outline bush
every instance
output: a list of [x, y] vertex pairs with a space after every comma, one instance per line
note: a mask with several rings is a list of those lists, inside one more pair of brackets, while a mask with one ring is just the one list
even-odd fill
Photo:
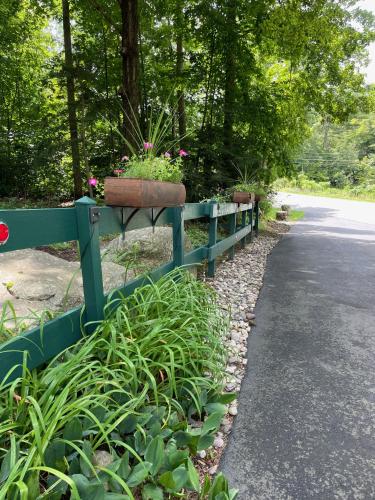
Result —
[[203, 488], [190, 456], [212, 445], [215, 433], [226, 410], [225, 405], [236, 397], [230, 394], [221, 395], [226, 355], [222, 341], [227, 325], [217, 308], [213, 291], [187, 274], [176, 271], [139, 289], [131, 296], [114, 298], [107, 304], [105, 320], [99, 323], [95, 333], [83, 339], [50, 362], [44, 370], [29, 372], [25, 367], [23, 376], [11, 384], [4, 381], [0, 387], [0, 498], [27, 498], [47, 498], [55, 500], [63, 498], [106, 498], [111, 492], [111, 497], [154, 499], [163, 498], [163, 493], [182, 496], [189, 490], [201, 493], [199, 498], [235, 498], [221, 474], [212, 483], [207, 477]]

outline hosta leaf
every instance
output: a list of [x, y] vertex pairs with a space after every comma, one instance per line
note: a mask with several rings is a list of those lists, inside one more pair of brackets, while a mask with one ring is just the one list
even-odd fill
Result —
[[228, 404], [232, 402], [238, 398], [238, 394], [236, 393], [225, 393], [216, 398], [216, 402], [224, 404]]
[[219, 413], [223, 416], [226, 414], [227, 410], [226, 406], [224, 404], [218, 403], [210, 403], [205, 406], [205, 411], [209, 414], [216, 413], [214, 412]]
[[52, 468], [56, 468], [58, 470], [64, 471], [65, 467], [64, 459], [65, 453], [65, 443], [60, 440], [53, 440], [47, 447], [44, 453], [44, 461], [45, 465]]
[[19, 444], [16, 444], [15, 436], [11, 434], [10, 440], [11, 444], [9, 449], [3, 458], [1, 465], [0, 472], [0, 483], [6, 480], [17, 461], [19, 457]]
[[127, 450], [121, 459], [119, 468], [118, 468], [117, 472], [120, 477], [125, 480], [128, 478], [131, 470], [129, 463], [129, 453]]
[[185, 462], [189, 455], [189, 451], [187, 450], [177, 450], [168, 455], [168, 464], [172, 470], [176, 468]]
[[188, 472], [185, 466], [179, 466], [179, 467], [175, 469], [172, 473], [173, 479], [175, 483], [175, 491], [178, 492], [187, 484], [189, 478], [188, 477]]
[[123, 434], [130, 434], [134, 432], [136, 428], [137, 422], [137, 418], [136, 416], [131, 414], [126, 417], [117, 427], [120, 433]]
[[[79, 458], [81, 472], [87, 477], [91, 477], [93, 474], [93, 469], [87, 462], [84, 458], [80, 456], [80, 460]], [[83, 443], [83, 452], [86, 456], [89, 462], [92, 463], [93, 456], [93, 452], [91, 442], [86, 440]]]
[[224, 497], [225, 500], [227, 500], [228, 497], [229, 490], [228, 487], [228, 483], [225, 477], [222, 473], [219, 473], [215, 478], [209, 491], [208, 498], [208, 500], [215, 500], [217, 499], [219, 494], [224, 493], [226, 493], [227, 497]]
[[81, 422], [79, 418], [75, 417], [67, 423], [64, 429], [63, 433], [63, 437], [65, 440], [72, 441], [80, 440], [82, 437], [82, 433], [83, 431]]
[[176, 432], [173, 435], [174, 438], [178, 447], [183, 447], [187, 446], [190, 442], [192, 437], [190, 433], [181, 430]]
[[168, 471], [164, 473], [158, 478], [159, 483], [167, 489], [167, 490], [174, 491], [175, 487], [175, 482], [171, 471]]
[[161, 467], [163, 463], [164, 457], [164, 444], [163, 440], [160, 436], [152, 439], [145, 452], [145, 461], [152, 463], [150, 471], [153, 476], [158, 472]]
[[153, 484], [149, 483], [143, 487], [142, 494], [142, 500], [163, 500], [164, 498], [163, 492], [161, 488]]
[[214, 431], [219, 427], [222, 420], [223, 415], [219, 412], [215, 412], [211, 414], [210, 414], [205, 421], [202, 427], [202, 434], [205, 434], [211, 431]]
[[130, 497], [127, 495], [119, 493], [107, 492], [109, 493], [105, 493], [104, 500], [130, 500]]
[[134, 435], [135, 450], [136, 450], [138, 454], [143, 455], [145, 452], [147, 444], [146, 441], [144, 434], [139, 431], [136, 431]]
[[206, 449], [213, 445], [214, 439], [214, 435], [210, 434], [205, 434], [199, 438], [197, 445], [197, 451], [205, 450]]
[[187, 464], [188, 476], [190, 485], [194, 491], [199, 492], [200, 488], [199, 475], [192, 462], [189, 457]]
[[97, 480], [93, 481], [89, 481], [86, 477], [81, 474], [71, 476], [76, 485], [79, 493], [81, 500], [104, 500], [105, 493], [105, 489], [103, 484]]
[[132, 488], [139, 485], [140, 484], [148, 477], [152, 464], [148, 462], [142, 462], [135, 466], [130, 475], [127, 481], [128, 486]]

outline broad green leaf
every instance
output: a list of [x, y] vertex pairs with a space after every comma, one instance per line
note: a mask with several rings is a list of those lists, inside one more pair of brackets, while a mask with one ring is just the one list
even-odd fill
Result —
[[205, 406], [205, 411], [209, 414], [215, 413], [219, 413], [223, 416], [226, 414], [227, 410], [226, 406], [224, 404], [220, 403], [210, 403]]
[[[80, 456], [79, 460], [81, 472], [87, 477], [92, 477], [93, 475], [93, 468]], [[86, 456], [89, 462], [92, 463], [93, 456], [93, 452], [91, 442], [87, 440], [83, 441], [83, 446], [82, 450], [83, 452]]]
[[197, 445], [197, 451], [205, 450], [206, 449], [213, 445], [214, 439], [214, 435], [210, 434], [205, 434], [199, 438]]
[[148, 462], [141, 462], [134, 467], [127, 481], [128, 486], [132, 488], [139, 485], [140, 484], [148, 477], [152, 464]]
[[212, 431], [216, 431], [220, 425], [223, 416], [224, 415], [219, 412], [215, 412], [211, 414], [207, 417], [207, 418], [203, 424], [202, 429], [202, 434], [205, 434]]
[[65, 444], [60, 440], [53, 440], [47, 447], [44, 453], [44, 462], [46, 466], [57, 469], [57, 470], [64, 471], [65, 467], [64, 459], [65, 453]]
[[105, 492], [104, 485], [100, 482], [96, 480], [90, 482], [85, 476], [81, 474], [71, 476], [76, 485], [80, 496], [81, 500], [104, 500]]
[[219, 396], [220, 397], [214, 398], [216, 399], [215, 403], [216, 402], [224, 404], [228, 404], [232, 402], [238, 398], [238, 394], [236, 393], [224, 393]]
[[178, 468], [174, 469], [172, 473], [173, 479], [175, 483], [175, 491], [178, 492], [183, 488], [185, 487], [187, 483], [189, 478], [188, 476], [188, 472], [185, 466], [179, 466]]
[[200, 486], [199, 475], [192, 462], [190, 458], [189, 458], [187, 462], [188, 477], [191, 486], [194, 490], [195, 491], [199, 493], [200, 489]]
[[177, 450], [168, 455], [167, 459], [168, 461], [168, 465], [172, 468], [170, 469], [174, 469], [176, 468], [185, 462], [189, 455], [189, 451], [187, 450]]
[[167, 490], [174, 491], [175, 487], [175, 482], [171, 471], [168, 471], [164, 473], [158, 478], [159, 483], [167, 489]]
[[126, 451], [121, 459], [119, 468], [118, 468], [117, 472], [120, 477], [124, 480], [126, 480], [129, 476], [131, 469], [129, 463], [129, 453], [130, 452]]
[[142, 500], [163, 500], [164, 498], [163, 492], [161, 488], [153, 484], [149, 483], [148, 483], [144, 485], [142, 492]]
[[164, 460], [164, 443], [162, 438], [159, 436], [152, 439], [145, 452], [145, 460], [152, 464], [150, 472], [153, 476], [158, 472], [162, 465]]
[[73, 441], [80, 440], [82, 437], [82, 433], [83, 431], [81, 422], [79, 418], [75, 416], [72, 420], [68, 421], [68, 422], [65, 427], [63, 433], [63, 438], [66, 440]]
[[137, 424], [137, 418], [135, 415], [129, 414], [117, 427], [118, 429], [121, 434], [130, 434], [134, 432], [136, 428]]

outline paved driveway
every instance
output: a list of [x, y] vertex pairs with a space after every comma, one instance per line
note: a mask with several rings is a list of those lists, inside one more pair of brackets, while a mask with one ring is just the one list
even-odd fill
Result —
[[375, 204], [297, 195], [279, 194], [279, 201], [304, 208], [306, 218], [295, 225], [274, 250], [269, 258], [264, 285], [256, 307], [257, 325], [248, 341], [248, 371], [243, 381], [239, 402], [239, 411], [229, 443], [221, 463], [221, 469], [228, 475], [231, 485], [240, 489], [239, 500], [328, 499], [375, 499]]

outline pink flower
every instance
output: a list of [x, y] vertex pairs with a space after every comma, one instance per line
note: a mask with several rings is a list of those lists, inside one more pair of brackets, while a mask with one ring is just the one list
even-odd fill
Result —
[[180, 149], [179, 151], [179, 155], [180, 157], [184, 157], [188, 156], [188, 154], [184, 149]]
[[146, 150], [153, 149], [154, 145], [153, 144], [149, 142], [145, 142], [144, 145], [144, 149]]
[[124, 172], [124, 170], [122, 169], [114, 169], [113, 172], [118, 175]]
[[165, 152], [164, 155], [165, 158], [170, 158], [171, 156], [171, 154], [169, 152]]
[[92, 186], [96, 186], [98, 182], [96, 178], [91, 178], [88, 180], [88, 184]]
[[121, 162], [128, 161], [129, 159], [129, 157], [125, 155], [125, 157], [124, 155], [121, 159]]

